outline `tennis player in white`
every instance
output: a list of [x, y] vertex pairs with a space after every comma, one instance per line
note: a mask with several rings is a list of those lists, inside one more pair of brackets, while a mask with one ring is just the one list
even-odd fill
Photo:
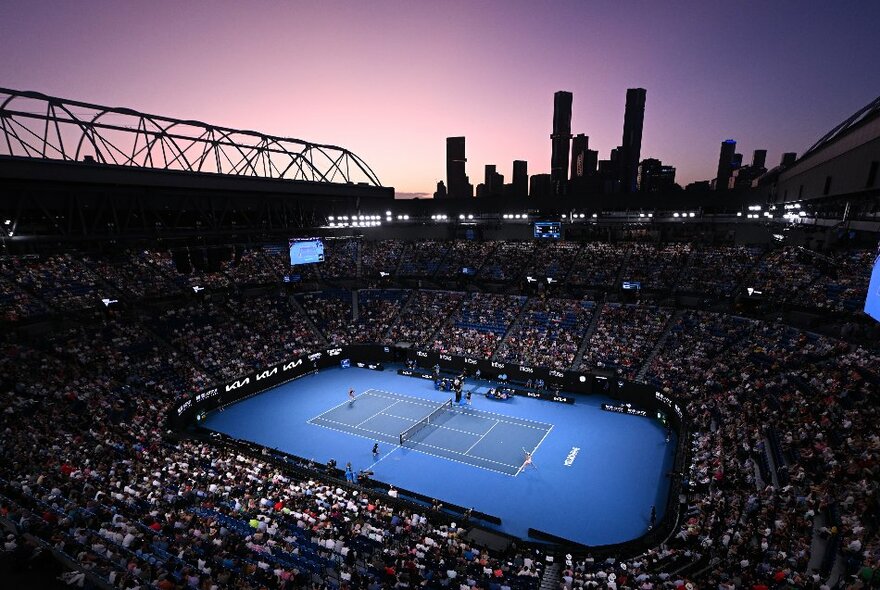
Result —
[[524, 461], [522, 465], [521, 470], [525, 470], [526, 467], [531, 466], [537, 470], [537, 465], [533, 462], [532, 457], [532, 452], [528, 452], [525, 448], [522, 448], [524, 455]]

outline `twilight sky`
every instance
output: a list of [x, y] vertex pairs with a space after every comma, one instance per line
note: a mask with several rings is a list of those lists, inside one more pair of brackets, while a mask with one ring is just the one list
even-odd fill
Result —
[[144, 1], [4, 0], [0, 8], [0, 86], [58, 96], [343, 146], [361, 156], [400, 197], [432, 192], [445, 174], [445, 137], [466, 135], [469, 174], [474, 184], [482, 181], [484, 164], [495, 163], [509, 182], [512, 159], [528, 159], [530, 174], [549, 172], [553, 92], [564, 89], [574, 93], [572, 131], [586, 133], [602, 159], [620, 143], [626, 87], [648, 89], [642, 157], [656, 157], [677, 167], [680, 184], [714, 176], [720, 141], [731, 136], [748, 160], [753, 149], [768, 148], [768, 163], [775, 166], [784, 150], [802, 152], [829, 129], [879, 95], [880, 2], [775, 1], [767, 2], [585, 0], [357, 1]]

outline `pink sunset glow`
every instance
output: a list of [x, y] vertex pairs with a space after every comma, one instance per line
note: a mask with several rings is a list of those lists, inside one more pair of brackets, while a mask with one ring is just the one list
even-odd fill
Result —
[[880, 54], [880, 37], [872, 29], [880, 19], [880, 4], [838, 5], [797, 2], [754, 3], [568, 2], [140, 2], [4, 2], [0, 10], [1, 36], [0, 86], [242, 128], [343, 146], [364, 158], [385, 185], [394, 186], [399, 197], [430, 193], [445, 175], [445, 137], [467, 136], [468, 173], [474, 183], [481, 181], [484, 164], [494, 163], [509, 180], [512, 159], [528, 160], [530, 174], [549, 172], [553, 92], [564, 89], [574, 93], [572, 132], [586, 134], [603, 159], [620, 141], [626, 88], [639, 86], [648, 89], [642, 157], [656, 157], [677, 167], [679, 184], [712, 177], [721, 139], [734, 136], [744, 154], [765, 147], [770, 165], [776, 164], [782, 151], [802, 151], [822, 134], [877, 94], [875, 56]]

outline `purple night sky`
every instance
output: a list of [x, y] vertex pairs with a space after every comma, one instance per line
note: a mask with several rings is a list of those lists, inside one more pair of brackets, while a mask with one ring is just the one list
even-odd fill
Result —
[[626, 87], [648, 89], [642, 157], [656, 157], [677, 167], [679, 184], [714, 176], [720, 141], [733, 137], [748, 161], [754, 148], [768, 148], [768, 165], [776, 165], [783, 151], [801, 152], [828, 130], [879, 94], [880, 2], [810, 2], [627, 1], [305, 2], [164, 2], [6, 0], [0, 4], [0, 86], [266, 132], [344, 146], [362, 157], [402, 197], [430, 193], [445, 175], [445, 137], [467, 136], [468, 172], [474, 184], [482, 181], [484, 163], [495, 163], [509, 182], [512, 159], [528, 159], [530, 174], [549, 172], [553, 92], [564, 89], [574, 93], [572, 131], [590, 135], [590, 145], [603, 158], [620, 143]]

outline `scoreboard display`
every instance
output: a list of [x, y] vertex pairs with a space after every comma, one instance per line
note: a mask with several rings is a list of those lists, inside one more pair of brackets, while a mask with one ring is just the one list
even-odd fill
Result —
[[324, 261], [324, 245], [322, 240], [318, 238], [310, 238], [308, 239], [293, 239], [289, 240], [289, 246], [290, 262], [292, 266], [319, 263]]
[[553, 239], [557, 240], [561, 238], [561, 226], [560, 222], [534, 222], [534, 237], [540, 239]]

